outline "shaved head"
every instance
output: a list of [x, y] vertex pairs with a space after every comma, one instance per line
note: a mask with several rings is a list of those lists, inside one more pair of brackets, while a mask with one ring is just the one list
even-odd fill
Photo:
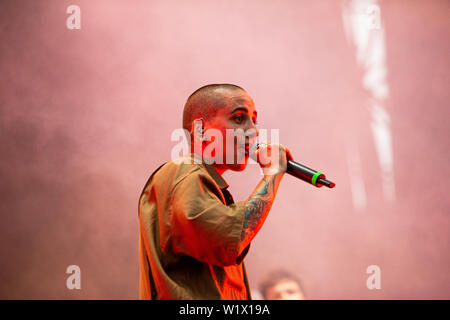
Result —
[[[183, 115], [183, 127], [188, 143], [190, 142], [190, 152], [196, 153], [216, 162], [215, 168], [222, 173], [227, 170], [240, 171], [245, 169], [249, 155], [249, 147], [254, 141], [259, 133], [256, 127], [257, 116], [254, 101], [244, 89], [236, 85], [230, 84], [209, 84], [198, 89], [190, 95], [185, 104]], [[196, 122], [197, 118], [202, 122], [198, 128]]]
[[184, 107], [183, 116], [183, 128], [191, 132], [193, 119], [202, 118], [206, 120], [212, 119], [216, 114], [217, 110], [224, 107], [229, 103], [229, 99], [227, 98], [226, 94], [232, 91], [240, 90], [245, 92], [245, 90], [237, 85], [229, 84], [209, 84], [198, 89], [189, 96]]

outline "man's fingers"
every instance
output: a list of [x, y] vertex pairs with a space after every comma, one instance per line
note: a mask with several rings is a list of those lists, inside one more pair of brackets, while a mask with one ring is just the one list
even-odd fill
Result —
[[286, 150], [286, 154], [287, 160], [292, 160], [293, 162], [293, 157], [290, 151], [286, 146], [285, 148]]

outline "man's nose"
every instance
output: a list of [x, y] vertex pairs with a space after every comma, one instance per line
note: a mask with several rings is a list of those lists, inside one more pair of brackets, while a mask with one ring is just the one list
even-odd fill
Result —
[[246, 130], [246, 134], [250, 139], [259, 136], [259, 131], [256, 126], [252, 123], [252, 125], [248, 128]]

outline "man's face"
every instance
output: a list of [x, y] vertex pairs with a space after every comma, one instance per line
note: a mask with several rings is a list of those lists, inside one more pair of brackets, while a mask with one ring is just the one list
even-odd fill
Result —
[[[239, 90], [227, 90], [217, 93], [223, 95], [226, 106], [218, 109], [215, 117], [206, 123], [206, 130], [211, 128], [219, 130], [222, 134], [223, 140], [223, 154], [222, 152], [223, 163], [222, 167], [226, 169], [230, 169], [234, 171], [243, 171], [246, 167], [249, 155], [249, 146], [255, 142], [258, 133], [255, 125], [256, 123], [257, 114], [253, 100], [245, 91]], [[220, 155], [216, 154], [216, 157]]]
[[272, 287], [271, 287], [266, 290], [266, 300], [303, 300], [305, 299], [302, 291], [300, 287], [297, 282], [290, 280], [282, 280]]

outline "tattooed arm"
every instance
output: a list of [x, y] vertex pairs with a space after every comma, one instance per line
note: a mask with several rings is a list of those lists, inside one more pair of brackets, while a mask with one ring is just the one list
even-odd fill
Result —
[[287, 166], [287, 159], [293, 159], [288, 149], [283, 146], [273, 145], [271, 147], [279, 147], [280, 152], [279, 161], [274, 167], [262, 166], [263, 172], [271, 174], [265, 174], [263, 178], [257, 186], [252, 194], [247, 201], [245, 208], [245, 213], [243, 229], [241, 235], [241, 243], [240, 252], [246, 248], [256, 235], [261, 228], [269, 212], [275, 198], [276, 193]]
[[274, 200], [277, 189], [282, 177], [282, 173], [278, 175], [268, 175], [264, 176], [247, 202], [245, 209], [245, 215], [243, 229], [241, 235], [241, 251], [248, 246], [248, 245], [253, 239], [261, 228], [268, 214]]

